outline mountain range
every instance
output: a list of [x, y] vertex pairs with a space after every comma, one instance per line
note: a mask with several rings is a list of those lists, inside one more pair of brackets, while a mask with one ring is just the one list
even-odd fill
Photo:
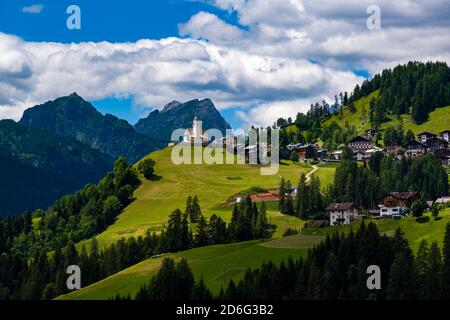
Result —
[[188, 128], [192, 127], [192, 121], [196, 115], [202, 121], [203, 129], [207, 130], [213, 128], [220, 130], [224, 135], [227, 129], [232, 129], [228, 122], [223, 118], [210, 99], [200, 100], [195, 99], [184, 103], [176, 101], [171, 102], [164, 107], [162, 111], [156, 110], [150, 113], [147, 118], [139, 120], [135, 126], [136, 131], [146, 135], [154, 139], [161, 139], [168, 142], [171, 140], [171, 134], [173, 130], [181, 128]]
[[110, 114], [103, 115], [94, 108], [91, 103], [86, 101], [76, 93], [74, 93], [66, 97], [62, 97], [31, 108], [25, 111], [19, 123], [32, 127], [44, 129], [57, 134], [73, 138], [114, 158], [125, 156], [129, 162], [134, 163], [149, 153], [166, 145], [166, 143], [138, 133], [135, 130], [127, 121], [120, 119]]
[[85, 100], [76, 93], [26, 109], [19, 123], [10, 120], [0, 120], [0, 217], [38, 208], [46, 208], [61, 196], [71, 193], [89, 183], [96, 183], [111, 169], [114, 160], [123, 155], [129, 163], [135, 163], [150, 153], [166, 146], [174, 129], [191, 127], [193, 118], [197, 116], [203, 121], [204, 129], [217, 128], [223, 132], [230, 127], [217, 110], [211, 100], [193, 100], [185, 103], [173, 102], [165, 106], [162, 111], [154, 111], [146, 118], [139, 121], [134, 127], [126, 121], [109, 114], [103, 115], [90, 103]]

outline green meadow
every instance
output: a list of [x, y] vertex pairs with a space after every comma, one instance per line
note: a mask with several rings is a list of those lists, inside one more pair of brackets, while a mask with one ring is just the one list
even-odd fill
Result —
[[[135, 201], [124, 210], [113, 224], [107, 230], [96, 237], [101, 246], [106, 246], [124, 237], [144, 235], [148, 230], [159, 231], [167, 221], [169, 214], [177, 208], [184, 210], [187, 197], [197, 195], [199, 199], [203, 214], [208, 217], [215, 213], [220, 216], [228, 222], [231, 218], [232, 206], [224, 206], [230, 197], [252, 187], [258, 187], [268, 189], [276, 189], [281, 177], [291, 180], [293, 184], [297, 184], [301, 173], [309, 173], [312, 169], [309, 165], [301, 164], [294, 164], [289, 161], [281, 163], [278, 174], [270, 176], [264, 176], [260, 174], [261, 165], [209, 165], [205, 164], [195, 165], [175, 165], [171, 160], [172, 147], [152, 153], [149, 157], [156, 161], [156, 174], [160, 177], [151, 181], [143, 179], [142, 184], [135, 192]], [[278, 226], [275, 236], [280, 236], [288, 226], [301, 227], [303, 222], [297, 218], [280, 215], [276, 207], [275, 207], [268, 210], [269, 219]], [[328, 168], [323, 171], [319, 170], [316, 174], [323, 175], [328, 181], [333, 173], [333, 168]]]
[[59, 298], [65, 300], [103, 300], [111, 298], [118, 294], [123, 295], [129, 294], [133, 297], [141, 286], [149, 281], [157, 272], [164, 258], [170, 257], [176, 260], [183, 258], [187, 260], [197, 280], [203, 278], [207, 287], [216, 293], [231, 279], [237, 281], [242, 278], [247, 268], [256, 268], [266, 261], [278, 263], [290, 257], [297, 258], [305, 255], [308, 249], [322, 240], [322, 236], [295, 235], [288, 237], [265, 242], [259, 241], [254, 241], [223, 245], [219, 245], [193, 249], [183, 252], [168, 255], [154, 259], [148, 259], [94, 284]]
[[[430, 243], [436, 240], [442, 248], [445, 229], [447, 224], [450, 223], [450, 208], [446, 208], [440, 212], [438, 219], [433, 218], [430, 213], [425, 213], [423, 220], [417, 220], [416, 218], [408, 216], [402, 219], [396, 220], [392, 219], [370, 220], [376, 224], [381, 233], [391, 236], [394, 235], [395, 230], [400, 227], [414, 252], [418, 250], [419, 245], [422, 240], [426, 240]], [[335, 232], [349, 232], [351, 229], [356, 230], [359, 226], [358, 222], [352, 225], [320, 228], [307, 229], [302, 233], [309, 235], [319, 235], [323, 236]]]
[[445, 130], [450, 129], [449, 114], [450, 116], [450, 106], [446, 106], [448, 107], [437, 108], [429, 114], [429, 120], [421, 124], [417, 124], [412, 120], [410, 115], [402, 115], [399, 119], [395, 118], [389, 121], [382, 124], [382, 128], [385, 128], [389, 126], [393, 126], [397, 125], [401, 123], [406, 131], [410, 129], [417, 135], [419, 133], [425, 131], [431, 132], [437, 134]]

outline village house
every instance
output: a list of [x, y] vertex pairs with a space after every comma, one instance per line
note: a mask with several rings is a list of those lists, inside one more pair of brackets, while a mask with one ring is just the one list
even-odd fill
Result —
[[331, 154], [331, 158], [335, 160], [340, 160], [338, 161], [342, 160], [342, 156], [343, 152], [342, 150], [333, 150]]
[[436, 136], [435, 134], [428, 132], [422, 132], [417, 135], [420, 142], [425, 143], [430, 139], [433, 138], [437, 137]]
[[444, 130], [446, 131], [442, 131], [439, 135], [440, 139], [441, 139], [447, 142], [450, 142], [450, 130]]
[[317, 157], [321, 159], [322, 160], [327, 160], [328, 158], [328, 154], [326, 150], [324, 149], [318, 149], [317, 152]]
[[399, 217], [409, 212], [413, 203], [421, 198], [417, 192], [391, 192], [384, 196], [379, 199], [380, 217]]
[[349, 202], [347, 203], [331, 203], [325, 210], [329, 213], [330, 217], [330, 225], [332, 226], [345, 224], [346, 225], [353, 223], [356, 218], [358, 214], [358, 210], [354, 202]]
[[448, 148], [448, 142], [439, 138], [435, 137], [434, 137], [427, 140], [426, 145], [429, 151], [434, 152], [440, 150], [444, 150]]
[[445, 204], [449, 202], [450, 202], [450, 196], [445, 196], [441, 197], [437, 199], [436, 199], [435, 203], [440, 204]]
[[440, 160], [443, 165], [450, 165], [450, 150], [448, 149], [440, 149], [442, 150], [437, 150], [434, 152], [434, 156]]
[[296, 149], [298, 153], [299, 157], [300, 160], [313, 159], [317, 158], [317, 151], [315, 147], [311, 144], [307, 144], [296, 148]]
[[423, 143], [415, 140], [413, 140], [404, 145], [405, 153], [408, 157], [418, 157], [423, 155], [426, 154], [427, 150], [427, 146]]
[[389, 144], [391, 145], [387, 145], [385, 148], [386, 153], [390, 155], [394, 155], [397, 154], [398, 151], [400, 147], [400, 145], [396, 144]]
[[205, 132], [202, 128], [202, 121], [200, 121], [196, 116], [193, 121], [193, 127], [191, 128], [186, 129], [184, 134], [183, 141], [184, 143], [188, 143], [192, 144], [196, 143], [207, 144], [208, 142], [208, 137]]
[[365, 151], [369, 149], [373, 148], [372, 142], [368, 139], [364, 137], [360, 136], [357, 136], [357, 137], [353, 139], [347, 143], [347, 146], [352, 149], [355, 153], [359, 151]]

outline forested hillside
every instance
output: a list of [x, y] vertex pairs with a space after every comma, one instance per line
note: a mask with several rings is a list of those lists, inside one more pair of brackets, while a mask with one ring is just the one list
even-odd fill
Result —
[[144, 135], [138, 134], [130, 124], [126, 121], [109, 114], [103, 115], [94, 108], [91, 104], [75, 93], [66, 97], [62, 97], [31, 108], [25, 111], [20, 123], [32, 127], [44, 129], [54, 133], [73, 138], [116, 159], [121, 156], [125, 156], [130, 162], [134, 163], [149, 153], [167, 144]]
[[82, 187], [86, 184], [98, 182], [112, 166], [113, 159], [83, 144], [68, 138], [62, 137], [40, 129], [36, 129], [21, 125], [11, 120], [1, 120], [0, 125], [0, 216], [22, 213], [26, 210], [45, 209], [60, 197]]

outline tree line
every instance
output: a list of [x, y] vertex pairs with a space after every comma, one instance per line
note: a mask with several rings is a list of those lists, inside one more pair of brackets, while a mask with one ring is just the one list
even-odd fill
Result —
[[[181, 251], [197, 247], [271, 237], [270, 229], [274, 227], [267, 222], [265, 203], [259, 207], [247, 196], [242, 203], [234, 206], [231, 222], [227, 225], [218, 215], [212, 215], [208, 221], [202, 214], [197, 196], [187, 198], [185, 212], [177, 209], [170, 214], [168, 222], [160, 234], [148, 232], [144, 237], [122, 239], [101, 251], [96, 239], [91, 240], [88, 249], [83, 245], [78, 250], [71, 239], [63, 248], [56, 247], [53, 254], [49, 254], [45, 248], [37, 248], [30, 250], [27, 246], [29, 242], [23, 242], [20, 247], [15, 244], [10, 250], [3, 250], [0, 256], [0, 300], [7, 299], [21, 299], [28, 300], [51, 299], [62, 294], [68, 293], [66, 282], [67, 277], [66, 270], [69, 265], [78, 265], [82, 272], [82, 286], [84, 287], [107, 277], [143, 260], [166, 253]], [[19, 238], [33, 231], [32, 221], [29, 214], [22, 217], [11, 217], [6, 224], [2, 222], [2, 235], [20, 233]]]
[[369, 209], [374, 209], [378, 207], [378, 198], [390, 192], [404, 192], [413, 191], [417, 192], [424, 198], [428, 200], [433, 200], [448, 193], [448, 178], [446, 173], [439, 160], [430, 154], [417, 158], [413, 158], [403, 157], [399, 160], [391, 156], [380, 153], [375, 153], [370, 157], [368, 164], [358, 165], [350, 151], [348, 154], [338, 166], [335, 173], [333, 184], [328, 187], [325, 193], [326, 202], [354, 202], [364, 208]]
[[417, 123], [421, 123], [427, 120], [429, 113], [433, 111], [436, 107], [442, 107], [450, 104], [450, 69], [446, 62], [429, 62], [425, 63], [417, 62], [410, 62], [406, 64], [397, 66], [393, 69], [386, 69], [380, 74], [376, 74], [371, 80], [367, 80], [360, 86], [357, 84], [348, 101], [353, 102], [369, 94], [374, 91], [379, 90], [379, 95], [374, 104], [373, 108], [376, 119], [375, 121], [382, 121], [388, 113], [398, 116], [405, 114], [411, 114], [413, 119]]
[[303, 173], [300, 177], [298, 184], [296, 188], [297, 192], [295, 195], [289, 194], [292, 190], [292, 185], [290, 181], [285, 181], [285, 179], [281, 178], [279, 186], [279, 194], [280, 198], [279, 205], [279, 209], [281, 213], [298, 217], [305, 220], [317, 216], [324, 208], [325, 200], [322, 194], [321, 186], [319, 177], [312, 175], [310, 183], [307, 183], [306, 175]]
[[[356, 112], [355, 102], [377, 91], [379, 92], [370, 99], [368, 107], [362, 106], [360, 122], [369, 121], [371, 128], [377, 128], [391, 116], [399, 117], [404, 114], [409, 114], [416, 123], [424, 123], [428, 118], [428, 114], [437, 108], [450, 105], [450, 69], [445, 62], [410, 62], [407, 64], [398, 66], [393, 69], [386, 69], [380, 74], [376, 74], [372, 79], [364, 81], [361, 85], [357, 84], [351, 94], [341, 93], [335, 97], [335, 103], [330, 106], [325, 100], [320, 103], [312, 104], [307, 114], [298, 113], [295, 120], [279, 118], [273, 127], [280, 128], [280, 146], [284, 147], [292, 143], [312, 143], [320, 139], [327, 150], [337, 149], [339, 145], [346, 143], [357, 135], [356, 128], [346, 123], [343, 127], [334, 122], [324, 126], [323, 122], [336, 113], [342, 119], [344, 107], [351, 112]], [[394, 133], [391, 127], [387, 133], [386, 139], [390, 142], [394, 142], [400, 145], [411, 140], [413, 132], [408, 132], [402, 136], [398, 131]], [[293, 124], [297, 130], [292, 130]]]
[[[446, 228], [442, 251], [436, 241], [430, 244], [424, 239], [415, 256], [401, 230], [397, 229], [393, 237], [382, 236], [373, 222], [366, 226], [363, 222], [355, 233], [352, 229], [348, 234], [338, 234], [328, 235], [324, 241], [309, 251], [306, 256], [295, 260], [290, 258], [277, 265], [272, 262], [263, 263], [261, 267], [247, 270], [243, 278], [237, 283], [232, 280], [214, 296], [206, 286], [203, 279], [196, 281], [186, 261], [183, 260], [177, 264], [171, 259], [165, 259], [157, 275], [153, 277], [149, 283], [141, 287], [135, 298], [139, 300], [259, 300], [390, 300], [423, 300], [450, 299], [450, 223]], [[370, 290], [367, 286], [367, 267], [376, 264], [381, 270], [381, 290]], [[131, 298], [119, 296], [115, 299]]]

